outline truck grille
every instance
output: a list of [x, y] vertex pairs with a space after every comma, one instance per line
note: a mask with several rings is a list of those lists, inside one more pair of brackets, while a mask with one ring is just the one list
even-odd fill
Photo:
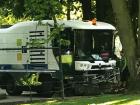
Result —
[[104, 68], [111, 67], [111, 65], [94, 65], [90, 68], [93, 69]]

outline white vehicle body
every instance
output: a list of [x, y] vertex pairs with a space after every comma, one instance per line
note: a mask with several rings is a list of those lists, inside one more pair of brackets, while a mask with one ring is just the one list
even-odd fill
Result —
[[[64, 20], [57, 21], [58, 25], [62, 25], [65, 29], [58, 34], [60, 34], [59, 38], [55, 38], [50, 41], [46, 43], [42, 40], [47, 39], [50, 34], [54, 28], [54, 20], [44, 20], [42, 21], [33, 21], [21, 22], [14, 25], [8, 28], [4, 28], [0, 29], [0, 87], [6, 90], [9, 95], [20, 95], [24, 89], [27, 91], [30, 86], [32, 90], [37, 92], [40, 94], [44, 93], [50, 95], [55, 92], [59, 93], [61, 88], [60, 84], [63, 85], [61, 80], [64, 79], [64, 87], [67, 92], [73, 93], [73, 89], [77, 93], [82, 95], [96, 93], [95, 89], [99, 88], [98, 86], [101, 82], [118, 83], [117, 74], [115, 67], [116, 65], [116, 60], [112, 57], [114, 57], [114, 35], [115, 27], [107, 23], [97, 21], [95, 26], [91, 21], [86, 22], [77, 20], [68, 20], [62, 21]], [[65, 46], [60, 43], [60, 37], [64, 41], [70, 42], [70, 44]], [[31, 80], [32, 84], [28, 85], [28, 84], [23, 83], [24, 78]], [[38, 47], [33, 41], [35, 40], [41, 40], [39, 43], [42, 47]]]
[[[30, 71], [34, 69], [34, 65], [39, 64], [43, 65], [44, 69], [43, 67], [42, 71], [53, 70], [59, 70], [59, 67], [54, 55], [52, 51], [54, 49], [30, 49], [24, 52], [25, 51], [19, 50], [13, 50], [12, 49], [17, 48], [31, 48], [26, 44], [32, 39], [40, 39], [44, 38], [47, 39], [47, 37], [50, 33], [50, 28], [52, 28], [54, 23], [53, 22], [52, 20], [43, 20], [42, 23], [47, 25], [40, 25], [38, 21], [33, 21], [21, 22], [14, 25], [8, 28], [0, 29], [0, 67], [1, 71], [4, 70], [10, 70], [8, 69], [17, 70], [26, 70]], [[65, 21], [58, 21], [59, 26], [60, 25], [63, 24], [65, 29], [65, 27], [70, 27], [74, 30], [76, 29], [80, 30], [84, 29], [85, 30], [115, 30], [115, 27], [107, 23], [101, 22], [97, 22], [96, 25], [92, 25], [92, 23], [90, 22], [86, 22], [74, 20], [69, 20]], [[111, 59], [110, 58], [108, 62], [100, 61], [96, 61], [93, 63], [92, 63], [88, 61], [74, 61], [75, 63], [75, 70], [79, 71], [100, 70], [109, 69], [107, 70], [114, 69], [112, 68], [116, 65], [116, 61]], [[47, 48], [47, 47], [51, 47], [51, 45], [50, 43], [46, 43], [43, 45]], [[100, 68], [94, 68], [94, 66], [98, 66]], [[36, 69], [40, 69], [39, 65]], [[6, 50], [6, 49], [10, 49], [12, 50]]]

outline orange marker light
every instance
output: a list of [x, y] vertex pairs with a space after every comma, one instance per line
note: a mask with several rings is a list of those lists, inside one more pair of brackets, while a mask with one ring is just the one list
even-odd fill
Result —
[[96, 18], [95, 18], [93, 19], [92, 20], [92, 25], [96, 25]]

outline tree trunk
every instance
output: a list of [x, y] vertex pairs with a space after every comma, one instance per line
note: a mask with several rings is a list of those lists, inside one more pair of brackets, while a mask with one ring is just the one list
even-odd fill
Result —
[[12, 9], [13, 13], [16, 18], [20, 18], [24, 16], [23, 12], [24, 13], [25, 12], [25, 8], [24, 5], [25, 1], [23, 0], [17, 0], [13, 2], [16, 2], [12, 4], [14, 5], [13, 6]]
[[67, 0], [67, 20], [68, 20], [72, 19], [70, 17], [70, 13], [71, 9], [70, 11], [71, 6], [69, 5], [71, 5], [70, 0]]
[[83, 16], [83, 20], [88, 20], [94, 17], [91, 16], [91, 0], [81, 0], [82, 6]]
[[106, 22], [111, 24], [115, 24], [115, 20], [113, 12], [112, 7], [110, 0], [105, 0], [105, 1], [103, 4], [103, 0], [96, 0], [96, 14], [97, 20]]
[[126, 0], [111, 0], [112, 5], [114, 12], [116, 16], [117, 22], [119, 33], [123, 48], [124, 51], [127, 59], [127, 63], [130, 73], [130, 80], [132, 81], [136, 80], [137, 75], [136, 72], [135, 68], [136, 54], [136, 44], [134, 36], [133, 28], [132, 23], [130, 16], [129, 11], [127, 7]]
[[138, 35], [138, 48], [137, 55], [140, 59], [140, 0], [138, 1], [139, 7], [138, 20], [138, 30], [139, 28]]
[[130, 13], [131, 18], [133, 26], [134, 34], [134, 39], [135, 37], [136, 46], [138, 44], [137, 41], [137, 35], [138, 21], [138, 0], [128, 0], [128, 6]]

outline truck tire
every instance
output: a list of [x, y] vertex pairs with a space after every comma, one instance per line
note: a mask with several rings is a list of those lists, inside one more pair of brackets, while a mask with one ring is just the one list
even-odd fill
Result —
[[22, 91], [22, 90], [17, 87], [14, 81], [10, 80], [7, 82], [6, 91], [8, 94], [8, 95], [15, 96], [21, 95]]

